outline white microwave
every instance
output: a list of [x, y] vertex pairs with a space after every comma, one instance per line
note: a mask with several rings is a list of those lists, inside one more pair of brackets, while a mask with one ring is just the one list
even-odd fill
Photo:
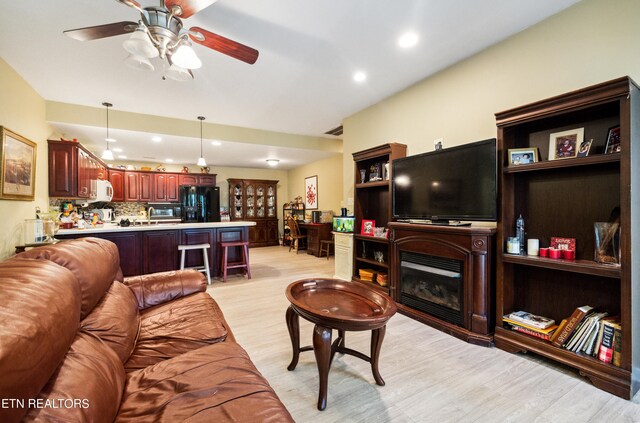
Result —
[[92, 183], [92, 190], [89, 202], [111, 202], [113, 195], [113, 188], [110, 182], [105, 180], [93, 180]]

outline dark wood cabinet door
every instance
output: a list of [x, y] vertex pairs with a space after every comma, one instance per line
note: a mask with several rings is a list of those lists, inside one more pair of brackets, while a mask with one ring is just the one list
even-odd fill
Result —
[[124, 171], [114, 170], [108, 170], [109, 180], [112, 185], [113, 189], [113, 196], [112, 201], [116, 202], [120, 202], [125, 201], [124, 179], [125, 179], [124, 175]]
[[53, 142], [49, 142], [48, 147], [49, 191], [49, 196], [54, 197], [75, 197], [77, 194], [77, 148], [72, 145]]
[[125, 232], [123, 233], [108, 233], [96, 234], [99, 238], [106, 239], [115, 243], [118, 248], [120, 259], [120, 265], [124, 276], [134, 276], [142, 273], [140, 251], [141, 253], [140, 242], [140, 232]]
[[[208, 244], [212, 247], [208, 249], [208, 256], [210, 272], [212, 276], [218, 275], [218, 267], [214, 256], [215, 242], [215, 229], [186, 229], [181, 231], [180, 245]], [[185, 267], [203, 266], [202, 250], [198, 250], [185, 251]]]
[[145, 274], [178, 269], [179, 265], [178, 260], [178, 253], [177, 249], [179, 232], [176, 230], [162, 230], [158, 231], [148, 231], [142, 232], [143, 272]]
[[200, 175], [198, 178], [198, 185], [215, 185], [216, 183], [216, 176], [214, 175]]
[[126, 171], [124, 175], [124, 185], [125, 201], [139, 201], [139, 173]]
[[166, 201], [173, 202], [179, 202], [179, 175], [173, 174], [166, 174]]
[[153, 174], [147, 173], [139, 173], [139, 201], [153, 201]]
[[179, 177], [179, 185], [198, 185], [198, 176], [196, 175], [182, 174]]
[[77, 196], [83, 198], [89, 198], [91, 191], [91, 170], [90, 157], [85, 151], [78, 149], [78, 189]]
[[266, 240], [268, 245], [278, 245], [278, 239], [279, 231], [278, 220], [276, 219], [267, 221], [267, 227]]
[[154, 174], [154, 182], [153, 197], [153, 201], [167, 201], [167, 195], [166, 186], [167, 178], [165, 174]]

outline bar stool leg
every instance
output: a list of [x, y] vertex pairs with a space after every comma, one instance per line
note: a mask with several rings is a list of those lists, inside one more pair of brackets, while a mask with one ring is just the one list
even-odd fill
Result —
[[248, 279], [251, 279], [251, 274], [249, 262], [249, 256], [248, 245], [245, 244], [243, 247], [244, 263], [245, 263], [247, 275]]
[[223, 267], [223, 282], [226, 283], [227, 275], [227, 249], [226, 245], [223, 249], [222, 263]]
[[208, 248], [204, 248], [202, 249], [203, 253], [203, 258], [207, 280], [208, 285], [211, 285], [211, 278], [209, 265], [208, 254]]
[[184, 270], [185, 260], [185, 249], [181, 250], [181, 257], [180, 266], [180, 270]]

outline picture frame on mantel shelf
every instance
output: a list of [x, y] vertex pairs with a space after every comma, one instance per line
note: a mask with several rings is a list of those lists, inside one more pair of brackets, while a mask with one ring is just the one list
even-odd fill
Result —
[[584, 140], [584, 128], [583, 127], [550, 134], [549, 151], [549, 160], [554, 160], [572, 158], [577, 158], [578, 150]]
[[361, 227], [361, 235], [374, 236], [375, 220], [362, 220]]
[[318, 210], [318, 179], [317, 175], [316, 175], [305, 178], [305, 193], [304, 197], [305, 205], [306, 210]]
[[35, 188], [37, 144], [0, 125], [0, 199], [11, 200], [33, 201], [35, 197]]

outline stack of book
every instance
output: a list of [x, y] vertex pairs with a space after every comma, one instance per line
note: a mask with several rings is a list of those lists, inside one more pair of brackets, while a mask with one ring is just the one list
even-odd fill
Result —
[[575, 352], [589, 355], [595, 357], [604, 362], [620, 366], [621, 338], [621, 326], [617, 317], [609, 317], [607, 312], [597, 312], [590, 306], [586, 305], [577, 308], [570, 317], [562, 321], [556, 335], [551, 340], [553, 345]]
[[517, 311], [503, 316], [503, 325], [508, 329], [522, 333], [545, 340], [549, 341], [559, 326], [555, 324], [555, 320], [545, 317], [536, 315], [523, 311]]
[[377, 275], [376, 280], [379, 285], [383, 286], [387, 286], [388, 284], [388, 276], [386, 273], [378, 272]]
[[372, 269], [359, 269], [359, 276], [362, 281], [364, 281], [373, 282], [376, 275], [376, 271]]

